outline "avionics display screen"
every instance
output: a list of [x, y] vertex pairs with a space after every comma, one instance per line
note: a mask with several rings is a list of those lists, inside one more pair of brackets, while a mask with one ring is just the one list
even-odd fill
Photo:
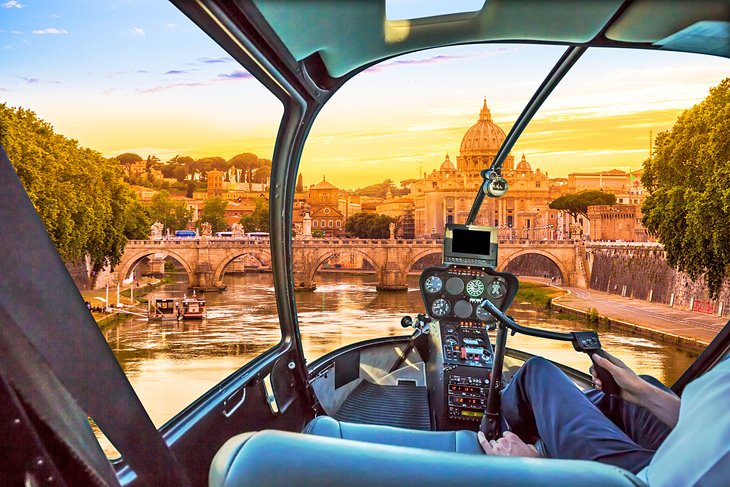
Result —
[[449, 264], [488, 267], [497, 268], [498, 241], [497, 228], [473, 225], [453, 224], [446, 225], [443, 247], [443, 264]]
[[490, 254], [491, 232], [487, 231], [476, 231], [454, 228], [453, 235], [452, 251], [458, 253], [488, 256]]

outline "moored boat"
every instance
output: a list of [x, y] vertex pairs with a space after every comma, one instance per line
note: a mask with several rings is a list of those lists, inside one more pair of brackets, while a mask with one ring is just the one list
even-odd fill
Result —
[[206, 300], [198, 298], [195, 291], [191, 297], [185, 297], [180, 304], [178, 315], [178, 319], [204, 319], [207, 314], [207, 309]]

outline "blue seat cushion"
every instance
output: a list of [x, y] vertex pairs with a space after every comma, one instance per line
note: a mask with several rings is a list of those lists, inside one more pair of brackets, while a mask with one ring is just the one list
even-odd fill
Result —
[[310, 421], [304, 428], [303, 433], [322, 436], [387, 445], [411, 447], [437, 451], [478, 454], [483, 454], [483, 450], [479, 444], [476, 433], [471, 431], [443, 431], [435, 432], [376, 425], [357, 424], [339, 421], [329, 416], [319, 416]]
[[367, 486], [398, 487], [409, 485], [424, 487], [503, 485], [527, 487], [564, 487], [570, 485], [598, 485], [602, 487], [633, 487], [646, 485], [630, 473], [619, 468], [595, 462], [568, 460], [534, 459], [468, 455], [370, 443], [279, 431], [264, 431], [237, 435], [224, 444], [212, 462], [209, 477], [209, 487], [247, 487], [334, 486], [363, 487]]

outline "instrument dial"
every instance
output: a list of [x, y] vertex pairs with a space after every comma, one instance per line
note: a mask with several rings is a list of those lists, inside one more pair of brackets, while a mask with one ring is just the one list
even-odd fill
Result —
[[464, 281], [459, 277], [452, 277], [447, 280], [446, 285], [446, 289], [449, 294], [454, 295], [458, 295], [462, 293], [464, 289]]
[[433, 275], [428, 277], [425, 281], [424, 286], [426, 292], [431, 293], [435, 293], [440, 291], [443, 286], [443, 282], [441, 278], [435, 275]]
[[498, 299], [504, 296], [506, 292], [506, 286], [502, 281], [498, 280], [493, 280], [488, 286], [487, 291], [490, 297], [495, 298], [493, 299]]
[[456, 316], [462, 319], [465, 319], [470, 317], [472, 313], [472, 304], [465, 300], [460, 300], [455, 304], [454, 308], [454, 312]]
[[448, 314], [450, 310], [449, 302], [442, 298], [438, 298], [432, 305], [431, 310], [435, 317], [442, 317]]
[[477, 306], [476, 311], [476, 315], [478, 319], [484, 322], [490, 322], [494, 320], [493, 316], [482, 307], [481, 306]]
[[479, 297], [484, 293], [485, 287], [484, 283], [479, 279], [473, 279], [467, 283], [466, 288], [467, 294], [472, 297]]
[[456, 345], [458, 345], [458, 342], [456, 338], [452, 336], [447, 336], [444, 341], [445, 345], [451, 348], [452, 348]]

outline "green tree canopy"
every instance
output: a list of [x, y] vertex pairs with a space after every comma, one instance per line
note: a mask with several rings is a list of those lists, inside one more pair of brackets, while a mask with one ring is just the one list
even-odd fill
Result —
[[228, 227], [225, 216], [225, 213], [228, 202], [220, 197], [213, 197], [205, 200], [202, 209], [202, 216], [200, 221], [210, 223], [211, 227], [213, 233], [223, 231], [225, 231]]
[[579, 193], [563, 195], [549, 204], [549, 208], [566, 212], [576, 219], [579, 214], [587, 217], [587, 210], [588, 206], [599, 205], [614, 205], [616, 202], [616, 195], [600, 191], [584, 191]]
[[361, 238], [384, 239], [390, 236], [389, 224], [396, 220], [385, 215], [361, 212], [351, 216], [346, 223], [346, 230], [349, 235], [354, 237]]
[[192, 218], [194, 212], [182, 201], [173, 199], [167, 190], [161, 190], [153, 196], [149, 204], [148, 208], [150, 219], [154, 222], [158, 221], [164, 225], [164, 229], [168, 230], [172, 233], [177, 230], [185, 228]]
[[267, 199], [263, 198], [256, 198], [255, 203], [255, 208], [252, 214], [244, 216], [239, 220], [245, 232], [269, 232], [269, 204]]
[[658, 134], [652, 158], [645, 161], [642, 182], [650, 193], [642, 205], [643, 225], [664, 245], [668, 263], [695, 278], [704, 275], [712, 298], [717, 296], [730, 264], [730, 78], [726, 78], [717, 86], [711, 89], [707, 98], [682, 114], [670, 130]]
[[68, 262], [89, 255], [97, 269], [109, 264], [116, 265], [122, 256], [127, 239], [146, 238], [149, 232], [149, 219], [136, 195], [123, 180], [118, 160], [109, 160], [92, 150], [80, 147], [77, 142], [55, 133], [51, 125], [38, 118], [34, 112], [20, 108], [14, 109], [0, 103], [0, 140], [38, 213], [62, 258]]

